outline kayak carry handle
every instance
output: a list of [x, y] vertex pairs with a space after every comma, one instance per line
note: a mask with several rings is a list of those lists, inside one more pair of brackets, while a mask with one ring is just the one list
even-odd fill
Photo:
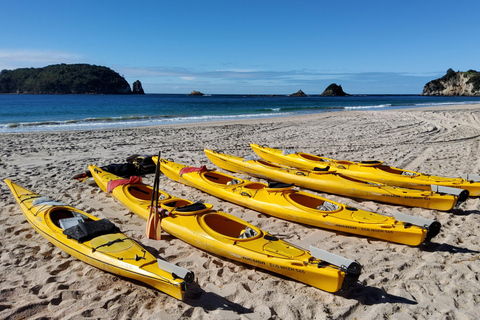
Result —
[[349, 274], [353, 274], [360, 275], [361, 271], [361, 266], [357, 261], [351, 260], [329, 252], [315, 247], [310, 245], [309, 249], [311, 254], [316, 258], [341, 268], [345, 272]]
[[161, 259], [157, 259], [157, 261], [159, 268], [166, 271], [171, 273], [174, 278], [180, 278], [182, 279], [188, 284], [194, 281], [194, 274], [193, 272]]
[[427, 229], [427, 234], [423, 242], [428, 242], [440, 232], [441, 225], [438, 221], [419, 217], [414, 216], [398, 212], [394, 212], [394, 216], [397, 221], [401, 221]]
[[452, 195], [458, 196], [465, 190], [463, 189], [449, 187], [438, 185], [433, 185], [432, 183], [431, 187], [431, 191], [439, 193], [451, 194]]
[[462, 173], [461, 178], [472, 182], [480, 182], [480, 175], [468, 174], [463, 174]]
[[469, 191], [468, 190], [456, 188], [437, 185], [431, 185], [431, 190], [434, 192], [447, 194], [451, 194], [452, 195], [457, 196], [457, 203], [456, 205], [457, 207], [462, 203], [467, 200], [467, 199], [469, 195]]

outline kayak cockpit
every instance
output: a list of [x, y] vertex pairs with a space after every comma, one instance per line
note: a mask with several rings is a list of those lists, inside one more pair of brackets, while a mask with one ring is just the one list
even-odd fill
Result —
[[201, 215], [199, 221], [204, 230], [212, 236], [216, 237], [220, 236], [232, 239], [232, 240], [237, 241], [251, 240], [260, 237], [262, 234], [261, 230], [256, 227], [238, 219], [238, 220], [233, 217], [226, 216], [225, 214], [213, 213]]
[[368, 167], [376, 167], [382, 165], [383, 161], [375, 160], [368, 160], [359, 162], [358, 163], [359, 166]]
[[262, 183], [253, 182], [244, 185], [243, 188], [247, 189], [256, 190], [262, 189], [267, 187], [268, 186]]
[[304, 207], [304, 208], [328, 212], [331, 213], [336, 212], [341, 210], [341, 206], [335, 203], [323, 200], [323, 199], [315, 197], [302, 193], [291, 193], [287, 195], [287, 199], [292, 203], [297, 206]]
[[59, 207], [53, 207], [47, 211], [47, 216], [55, 226], [61, 229], [64, 235], [70, 239], [77, 240], [80, 244], [101, 236], [121, 233], [118, 227], [108, 219], [101, 219], [95, 220], [80, 212], [73, 210], [73, 208], [57, 206]]
[[[374, 165], [375, 168], [380, 171], [384, 172], [388, 174], [391, 174], [403, 176], [409, 176], [413, 177], [421, 175], [420, 174], [416, 172], [397, 168], [384, 165], [381, 165], [381, 163], [378, 165]], [[359, 163], [359, 165], [364, 166], [363, 163]]]
[[[127, 185], [127, 189], [128, 195], [135, 199], [145, 201], [151, 201], [152, 195], [152, 187], [146, 185], [140, 184], [136, 184], [134, 185]], [[171, 198], [171, 196], [164, 192], [160, 190], [158, 190], [159, 196], [159, 200], [163, 200], [166, 199]]]
[[256, 162], [262, 165], [269, 167], [278, 168], [276, 169], [281, 168], [285, 168], [283, 167], [264, 160], [256, 160]]
[[93, 221], [89, 217], [85, 215], [68, 208], [64, 207], [53, 207], [49, 210], [48, 214], [50, 218], [54, 225], [64, 230], [77, 225], [81, 222]]
[[244, 181], [236, 179], [234, 177], [216, 172], [205, 172], [207, 173], [203, 174], [203, 178], [209, 182], [212, 183], [223, 185], [235, 185], [240, 184]]
[[297, 155], [301, 158], [305, 159], [309, 161], [322, 162], [329, 162], [333, 160], [331, 159], [314, 155], [303, 153], [297, 153]]
[[96, 220], [92, 219], [87, 215], [77, 211], [72, 208], [60, 206], [51, 207], [47, 212], [47, 216], [55, 226], [61, 229], [64, 235], [71, 239], [76, 240], [80, 243], [84, 243], [100, 236], [121, 233], [117, 226], [107, 219], [100, 219]]

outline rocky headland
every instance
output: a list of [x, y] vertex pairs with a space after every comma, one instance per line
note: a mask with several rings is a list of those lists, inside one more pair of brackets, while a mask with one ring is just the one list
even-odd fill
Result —
[[436, 96], [480, 96], [480, 73], [474, 70], [470, 70], [466, 72], [454, 71], [453, 69], [449, 69], [443, 77], [431, 81], [426, 84], [421, 95]]
[[119, 74], [108, 67], [85, 64], [58, 64], [40, 68], [23, 68], [12, 70], [2, 70], [0, 73], [0, 93], [19, 94], [131, 94], [132, 91], [127, 81]]

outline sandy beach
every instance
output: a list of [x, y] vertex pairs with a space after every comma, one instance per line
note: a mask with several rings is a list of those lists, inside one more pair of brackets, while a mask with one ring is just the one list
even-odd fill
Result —
[[[283, 239], [306, 248], [312, 245], [359, 262], [364, 267], [358, 283], [345, 292], [332, 294], [276, 274], [202, 251], [166, 234], [160, 242], [145, 238], [145, 222], [96, 187], [70, 179], [74, 174], [86, 171], [89, 164], [102, 165], [125, 162], [125, 158], [133, 154], [154, 155], [161, 149], [163, 156], [184, 164], [218, 169], [205, 156], [203, 149], [208, 148], [243, 157], [254, 154], [248, 144], [253, 143], [281, 149], [289, 149], [345, 160], [382, 160], [388, 165], [441, 176], [456, 177], [464, 173], [478, 174], [480, 170], [480, 104], [386, 111], [345, 111], [295, 117], [110, 130], [34, 133], [1, 134], [0, 173], [0, 249], [0, 319], [398, 319], [477, 319], [480, 312], [480, 235], [480, 199], [471, 197], [458, 209], [448, 212], [389, 205], [309, 191], [341, 203], [390, 216], [396, 211], [439, 221], [443, 229], [429, 244], [413, 247], [326, 230], [282, 220], [222, 201], [202, 192], [161, 177], [160, 188], [173, 195], [213, 204], [215, 209], [231, 213]], [[145, 285], [96, 269], [66, 254], [42, 237], [28, 224], [3, 180], [7, 178], [37, 192], [114, 222], [125, 233], [164, 259], [195, 272], [196, 282], [190, 288], [183, 302]], [[144, 183], [153, 184], [154, 174], [144, 176]]]

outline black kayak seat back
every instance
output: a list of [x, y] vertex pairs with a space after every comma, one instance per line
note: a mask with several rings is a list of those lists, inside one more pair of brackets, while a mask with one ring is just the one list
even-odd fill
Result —
[[330, 168], [330, 166], [328, 166], [324, 168], [315, 167], [313, 170], [314, 171], [318, 171], [316, 172], [321, 171], [328, 171]]
[[377, 160], [365, 160], [367, 161], [362, 161], [358, 163], [360, 164], [373, 165], [377, 164], [381, 164], [384, 162]]
[[117, 226], [107, 219], [100, 219], [102, 220], [88, 221], [79, 221], [79, 223], [64, 230], [63, 233], [69, 237], [76, 240], [80, 243], [87, 241], [102, 235], [116, 233], [121, 232]]
[[208, 208], [202, 203], [194, 203], [192, 204], [177, 208], [176, 211], [179, 212], [191, 212], [198, 211]]
[[281, 189], [285, 188], [289, 188], [295, 185], [293, 183], [287, 184], [289, 183], [277, 182], [271, 182], [268, 184], [268, 188]]

